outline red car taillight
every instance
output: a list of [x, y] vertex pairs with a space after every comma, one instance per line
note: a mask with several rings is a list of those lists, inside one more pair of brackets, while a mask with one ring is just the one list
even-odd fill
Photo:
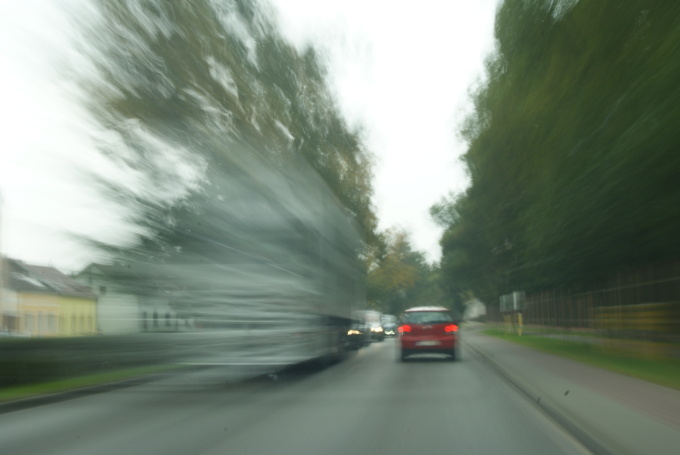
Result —
[[452, 324], [444, 327], [444, 331], [447, 333], [457, 332], [458, 330], [458, 326], [454, 324]]
[[398, 328], [398, 332], [401, 333], [407, 333], [412, 331], [412, 330], [411, 326], [407, 325], [403, 325]]

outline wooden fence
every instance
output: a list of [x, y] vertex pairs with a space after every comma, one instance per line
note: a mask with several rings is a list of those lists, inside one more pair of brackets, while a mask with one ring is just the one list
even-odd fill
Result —
[[[680, 336], [680, 260], [669, 263], [659, 264], [620, 273], [598, 283], [591, 285], [589, 290], [576, 292], [565, 289], [545, 291], [526, 295], [526, 308], [522, 311], [525, 324], [539, 326], [569, 329], [600, 330], [610, 333], [634, 330], [638, 332], [665, 334]], [[501, 320], [502, 316], [494, 309], [489, 312], [489, 320]]]

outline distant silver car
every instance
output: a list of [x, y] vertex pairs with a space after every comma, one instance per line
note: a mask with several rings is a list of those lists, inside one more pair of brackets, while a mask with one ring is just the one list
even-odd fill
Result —
[[381, 316], [383, 330], [385, 337], [395, 337], [397, 333], [397, 320], [396, 316], [390, 315], [383, 315]]

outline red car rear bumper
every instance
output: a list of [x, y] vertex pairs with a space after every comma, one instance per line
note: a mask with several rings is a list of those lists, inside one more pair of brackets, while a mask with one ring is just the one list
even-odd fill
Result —
[[455, 335], [451, 335], [432, 337], [401, 335], [399, 339], [401, 348], [402, 350], [431, 352], [438, 351], [449, 351], [454, 350], [457, 346], [457, 338]]

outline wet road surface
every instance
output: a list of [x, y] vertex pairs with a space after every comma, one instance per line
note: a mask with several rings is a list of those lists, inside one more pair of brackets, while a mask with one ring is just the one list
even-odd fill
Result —
[[297, 455], [344, 454], [524, 454], [582, 454], [588, 452], [497, 376], [480, 360], [463, 350], [462, 360], [452, 362], [436, 355], [416, 357], [404, 363], [396, 362], [395, 340], [386, 340], [361, 350], [343, 362], [319, 371], [301, 369], [270, 378], [254, 380], [238, 384], [223, 383], [220, 368], [212, 368], [147, 384], [0, 414], [0, 453], [13, 455], [170, 454], [293, 454]]

